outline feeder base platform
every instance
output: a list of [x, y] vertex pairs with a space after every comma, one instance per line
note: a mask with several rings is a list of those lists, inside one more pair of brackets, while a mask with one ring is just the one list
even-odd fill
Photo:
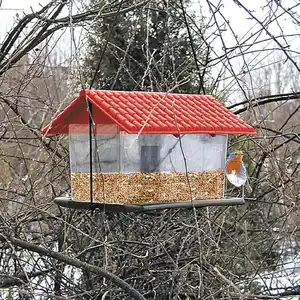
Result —
[[148, 211], [175, 208], [187, 208], [211, 206], [225, 206], [240, 205], [245, 203], [244, 198], [230, 198], [216, 199], [194, 200], [192, 204], [192, 202], [183, 202], [161, 203], [154, 203], [134, 205], [135, 204], [113, 204], [103, 203], [95, 202], [97, 203], [83, 202], [73, 201], [71, 197], [58, 197], [53, 200], [58, 206], [74, 209], [99, 209], [106, 212], [144, 212]]

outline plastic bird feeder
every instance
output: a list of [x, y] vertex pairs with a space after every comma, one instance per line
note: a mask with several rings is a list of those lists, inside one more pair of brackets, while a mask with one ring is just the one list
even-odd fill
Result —
[[98, 208], [108, 211], [141, 211], [179, 207], [195, 207], [213, 205], [232, 205], [245, 203], [243, 198], [224, 198], [224, 173], [228, 134], [255, 134], [254, 129], [221, 105], [210, 96], [163, 93], [106, 91], [85, 90], [40, 133], [46, 135], [69, 134], [69, 142], [72, 197], [60, 197], [55, 199], [56, 203], [62, 206], [74, 208]]

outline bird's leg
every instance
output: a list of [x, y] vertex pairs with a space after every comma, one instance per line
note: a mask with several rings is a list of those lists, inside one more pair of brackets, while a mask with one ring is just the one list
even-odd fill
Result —
[[244, 199], [245, 193], [245, 187], [246, 186], [242, 185], [242, 199]]

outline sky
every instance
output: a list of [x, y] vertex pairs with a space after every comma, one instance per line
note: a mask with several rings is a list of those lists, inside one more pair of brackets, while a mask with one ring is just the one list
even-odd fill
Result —
[[47, 1], [43, 0], [38, 1], [30, 0], [2, 0], [0, 3], [3, 2], [2, 3], [0, 7], [0, 19], [1, 17], [0, 28], [1, 36], [10, 29], [14, 22], [16, 14], [17, 12], [21, 17], [23, 13], [24, 12], [29, 13], [30, 11], [30, 7], [31, 5], [34, 9], [38, 9], [39, 6], [38, 3], [47, 3]]
[[[0, 38], [2, 39], [6, 33], [10, 30], [16, 19], [16, 14], [22, 15], [24, 13], [31, 13], [31, 8], [34, 10], [38, 10], [43, 5], [49, 3], [49, 0], [4, 0], [0, 1], [1, 4], [0, 9]], [[224, 5], [222, 6], [220, 10], [224, 15], [226, 19], [230, 20], [230, 24], [240, 40], [244, 34], [249, 34], [249, 30], [254, 30], [253, 26], [256, 22], [250, 19], [246, 12], [235, 4], [233, 0], [223, 0]], [[262, 9], [262, 5], [267, 1], [263, 0], [250, 0], [252, 1], [241, 0], [241, 2], [251, 9], [259, 19], [263, 20], [269, 13], [267, 9]], [[292, 23], [290, 18], [283, 18], [280, 19], [280, 26], [286, 35], [288, 32], [298, 32], [298, 26]], [[192, 0], [192, 7], [198, 12], [200, 11], [199, 7], [205, 16], [209, 10], [206, 0]], [[235, 39], [231, 38], [230, 31], [228, 34], [224, 33], [228, 46], [234, 46], [236, 43]], [[273, 22], [268, 28], [273, 34], [280, 33], [277, 22]], [[292, 6], [295, 4], [296, 0], [285, 0], [285, 6]], [[211, 3], [217, 5], [220, 0], [211, 0]], [[255, 25], [257, 29], [260, 25]]]
[[[237, 41], [241, 43], [247, 40], [247, 44], [251, 44], [255, 39], [250, 36], [262, 28], [255, 20], [251, 19], [247, 13], [240, 7], [235, 4], [233, 0], [223, 0], [220, 10], [226, 20], [229, 20], [229, 24], [234, 30], [234, 35], [227, 24], [227, 30], [222, 33], [223, 41], [227, 48], [236, 47]], [[43, 5], [47, 4], [50, 0], [2, 0], [2, 4], [0, 10], [0, 42], [13, 25], [16, 18], [16, 12], [20, 17], [25, 13], [30, 13], [31, 9], [38, 10]], [[291, 20], [293, 19], [287, 15], [283, 15], [278, 22], [274, 21], [266, 27], [274, 36], [279, 35], [298, 34], [300, 26]], [[261, 7], [268, 1], [264, 0], [239, 0], [243, 3], [252, 11], [259, 20], [263, 21], [267, 18], [272, 17], [269, 9]], [[198, 13], [202, 12], [203, 15], [211, 15], [206, 0], [192, 0], [192, 6]], [[257, 62], [270, 60], [275, 58], [270, 57], [270, 54], [260, 50], [260, 52], [253, 61], [247, 55], [247, 65], [254, 69]], [[70, 46], [72, 43], [67, 29], [64, 36], [60, 41], [56, 51], [63, 53], [70, 50]], [[224, 54], [224, 49], [220, 37], [212, 42], [216, 56]], [[243, 72], [244, 65], [241, 57], [231, 59], [236, 73]], [[282, 45], [290, 44], [290, 49], [294, 48], [297, 51], [299, 37], [291, 37], [286, 41], [281, 38]], [[274, 42], [272, 41], [259, 44], [251, 49], [264, 50]], [[283, 4], [287, 7], [291, 7], [300, 1], [298, 0], [285, 0]], [[211, 0], [210, 2], [217, 7], [220, 0]], [[266, 32], [259, 35], [260, 40], [267, 38]], [[224, 23], [219, 13], [217, 17], [219, 24]], [[240, 50], [237, 47], [236, 53]], [[280, 10], [275, 13], [280, 14]], [[67, 15], [67, 9], [64, 14]], [[215, 68], [215, 71], [221, 64]], [[294, 54], [299, 57], [298, 53]], [[215, 38], [212, 34], [211, 38]]]
[[[43, 5], [49, 3], [49, 0], [4, 0], [0, 1], [1, 4], [0, 9], [0, 16], [1, 20], [0, 27], [0, 32], [2, 33], [8, 30], [12, 26], [15, 19], [16, 12], [22, 17], [22, 13], [30, 13], [32, 8], [33, 10], [37, 10]], [[229, 20], [233, 28], [238, 31], [238, 35], [247, 32], [254, 20], [247, 19], [248, 15], [231, 0], [226, 0], [223, 2], [227, 4], [220, 9]], [[257, 0], [245, 1], [245, 0], [241, 3], [246, 3], [245, 5], [255, 12], [259, 17], [263, 17], [267, 12], [261, 9], [262, 3], [266, 2], [261, 0]], [[194, 9], [199, 11], [199, 7], [202, 6], [202, 10], [203, 12], [207, 11], [206, 1], [200, 0], [194, 0], [192, 1]], [[296, 27], [287, 19], [281, 19], [281, 26], [286, 30], [290, 30], [294, 31]], [[285, 3], [291, 2], [291, 7], [296, 0], [285, 0]], [[211, 2], [216, 5], [219, 1], [212, 0]]]

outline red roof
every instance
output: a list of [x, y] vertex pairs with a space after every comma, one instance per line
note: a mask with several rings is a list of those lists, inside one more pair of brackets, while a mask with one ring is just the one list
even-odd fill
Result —
[[195, 133], [218, 134], [254, 134], [255, 130], [215, 100], [212, 96], [193, 94], [180, 94], [148, 92], [139, 92], [92, 90], [82, 90], [77, 98], [47, 126], [40, 133], [48, 135], [57, 134], [69, 134], [69, 124], [88, 124], [87, 99], [92, 103], [92, 113], [95, 124], [118, 124], [120, 128], [128, 133], [134, 134], [138, 133], [147, 134], [179, 134]]

